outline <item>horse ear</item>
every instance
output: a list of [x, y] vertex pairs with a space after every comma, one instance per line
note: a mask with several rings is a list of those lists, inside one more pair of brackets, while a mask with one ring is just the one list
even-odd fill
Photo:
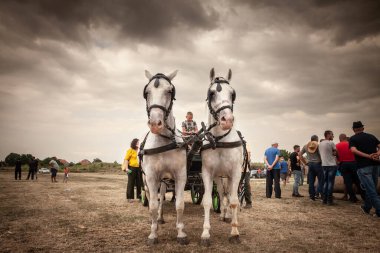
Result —
[[174, 78], [177, 74], [178, 70], [175, 70], [174, 72], [169, 75], [168, 76], [169, 79], [171, 80], [175, 79]]
[[153, 77], [151, 73], [147, 70], [145, 70], [145, 76], [149, 79], [147, 80], [151, 80], [152, 76]]
[[210, 81], [212, 82], [215, 76], [215, 72], [213, 67], [210, 71]]
[[229, 69], [227, 79], [229, 83], [232, 77], [232, 73], [231, 69]]

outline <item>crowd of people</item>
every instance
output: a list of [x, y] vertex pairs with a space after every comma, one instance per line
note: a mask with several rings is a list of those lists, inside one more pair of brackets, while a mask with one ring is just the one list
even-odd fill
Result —
[[[26, 180], [37, 180], [38, 171], [39, 165], [39, 160], [34, 157], [32, 157], [28, 164], [28, 174], [26, 178]], [[49, 165], [51, 176], [51, 182], [56, 184], [57, 180], [58, 179], [56, 179], [59, 168], [58, 162], [54, 160], [50, 160]], [[21, 160], [17, 160], [15, 164], [15, 180], [21, 180], [22, 170], [22, 165]], [[68, 165], [64, 167], [64, 178], [62, 182], [67, 183], [70, 171]]]
[[265, 151], [264, 157], [264, 161], [267, 167], [266, 192], [266, 197], [271, 199], [274, 185], [275, 198], [281, 198], [281, 194], [280, 179], [282, 179], [285, 187], [288, 177], [289, 170], [294, 176], [293, 192], [292, 197], [303, 197], [299, 192], [299, 186], [301, 182], [301, 164], [308, 165], [309, 198], [313, 201], [317, 199], [321, 199], [323, 204], [330, 205], [335, 205], [333, 195], [335, 179], [338, 171], [342, 174], [345, 186], [345, 192], [348, 196], [348, 200], [354, 203], [358, 202], [353, 186], [354, 184], [358, 192], [361, 196], [363, 203], [361, 206], [363, 213], [370, 214], [370, 210], [374, 207], [375, 211], [374, 216], [380, 217], [380, 197], [377, 190], [380, 166], [380, 142], [374, 135], [364, 132], [364, 126], [361, 121], [353, 122], [352, 128], [355, 135], [348, 138], [344, 133], [339, 135], [339, 141], [338, 145], [333, 142], [334, 134], [331, 130], [324, 131], [324, 138], [318, 142], [318, 135], [313, 135], [308, 143], [301, 148], [298, 144], [293, 146], [294, 151], [290, 154], [288, 163], [281, 157], [277, 142], [273, 142], [272, 146]]

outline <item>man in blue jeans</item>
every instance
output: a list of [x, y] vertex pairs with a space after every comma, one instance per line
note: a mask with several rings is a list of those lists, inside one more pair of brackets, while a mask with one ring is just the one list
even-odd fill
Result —
[[[321, 163], [321, 159], [318, 147], [319, 146], [318, 139], [318, 135], [311, 136], [311, 141], [306, 144], [302, 149], [299, 156], [302, 161], [306, 163], [303, 156], [306, 152], [307, 164], [309, 168], [308, 174], [309, 190], [309, 196], [311, 200], [315, 201], [318, 197], [324, 195], [322, 190], [323, 186], [323, 172]], [[317, 190], [315, 187], [315, 181], [317, 177], [318, 183]]]
[[278, 148], [278, 143], [274, 142], [271, 147], [266, 150], [264, 160], [266, 167], [267, 165], [266, 187], [266, 196], [267, 198], [271, 198], [273, 189], [273, 180], [275, 185], [274, 188], [275, 193], [275, 197], [279, 199], [281, 198], [280, 177], [280, 167], [278, 162], [279, 160], [280, 152]]
[[356, 121], [358, 122], [353, 122], [353, 130], [355, 135], [351, 137], [349, 143], [351, 151], [354, 153], [358, 168], [357, 173], [359, 177], [362, 188], [366, 191], [366, 193], [364, 205], [361, 206], [362, 211], [366, 214], [370, 214], [372, 207], [375, 209], [375, 217], [380, 217], [380, 198], [378, 194], [376, 189], [378, 181], [379, 173], [379, 167], [380, 143], [378, 139], [374, 136], [370, 134], [364, 132], [364, 126], [361, 121]]
[[324, 134], [325, 138], [319, 145], [319, 150], [321, 157], [324, 177], [323, 194], [323, 198], [322, 203], [324, 204], [333, 205], [333, 192], [337, 167], [337, 163], [336, 158], [337, 152], [336, 147], [332, 140], [333, 140], [334, 136], [333, 132], [327, 129]]

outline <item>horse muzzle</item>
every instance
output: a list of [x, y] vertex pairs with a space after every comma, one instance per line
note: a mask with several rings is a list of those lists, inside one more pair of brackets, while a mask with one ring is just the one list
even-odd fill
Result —
[[224, 130], [229, 130], [233, 127], [234, 121], [234, 116], [232, 115], [225, 115], [221, 117], [219, 121], [219, 124], [223, 131]]
[[154, 134], [160, 134], [162, 131], [164, 127], [163, 121], [162, 120], [158, 120], [154, 121], [150, 120], [148, 122], [148, 127], [149, 127], [151, 132]]

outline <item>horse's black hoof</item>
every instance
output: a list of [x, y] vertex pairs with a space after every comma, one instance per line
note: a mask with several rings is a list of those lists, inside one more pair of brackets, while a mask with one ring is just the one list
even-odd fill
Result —
[[229, 237], [229, 242], [232, 244], [239, 244], [241, 243], [239, 235], [237, 235]]
[[211, 239], [203, 239], [202, 237], [200, 244], [205, 247], [209, 247], [211, 245], [210, 240]]
[[148, 239], [147, 241], [147, 245], [150, 246], [157, 244], [158, 244], [158, 239], [156, 238], [152, 239]]
[[156, 223], [161, 224], [165, 224], [165, 221], [162, 219], [156, 221], [158, 222]]
[[232, 222], [232, 218], [224, 218], [224, 222], [229, 223], [231, 223]]
[[189, 243], [189, 241], [187, 237], [180, 237], [182, 238], [177, 237], [177, 242], [181, 245], [188, 245]]

